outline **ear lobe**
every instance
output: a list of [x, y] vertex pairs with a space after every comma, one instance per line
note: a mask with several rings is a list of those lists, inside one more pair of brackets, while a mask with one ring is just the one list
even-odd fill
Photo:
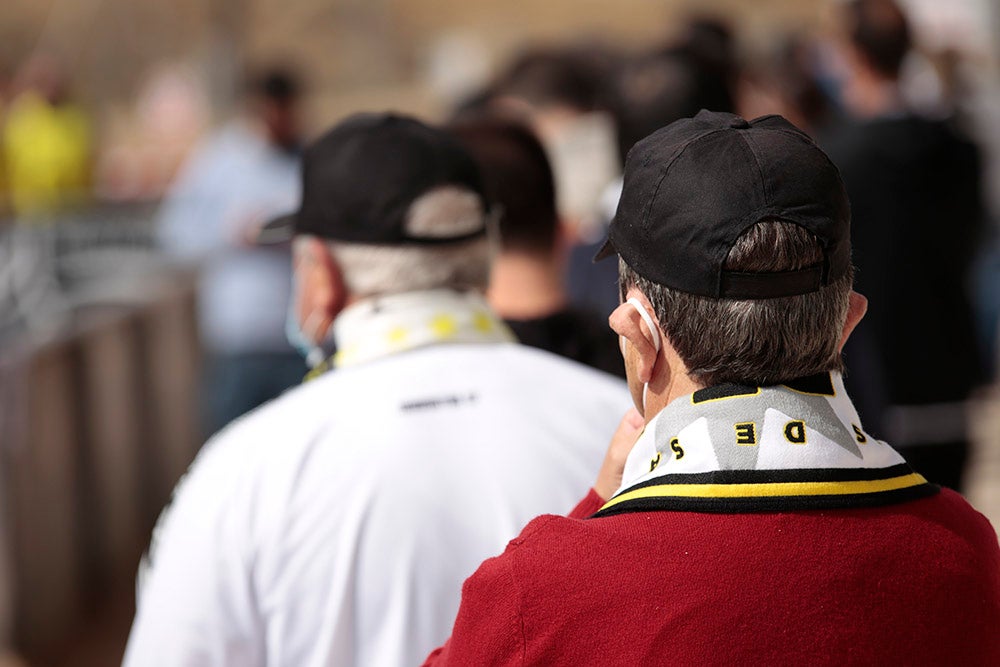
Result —
[[650, 381], [659, 354], [654, 345], [652, 335], [640, 314], [632, 304], [625, 302], [614, 311], [609, 318], [609, 325], [614, 331], [625, 338], [633, 348], [637, 357], [635, 367], [638, 381], [645, 383]]
[[557, 221], [555, 239], [557, 249], [561, 253], [566, 251], [571, 248], [575, 240], [573, 231], [570, 225], [561, 218]]
[[313, 237], [305, 240], [296, 257], [295, 268], [299, 294], [298, 315], [300, 323], [304, 328], [306, 322], [311, 322], [315, 328], [310, 331], [304, 329], [305, 334], [320, 343], [325, 336], [335, 318], [346, 304], [348, 295], [340, 268], [323, 242]]
[[843, 332], [839, 343], [838, 350], [842, 351], [845, 344], [854, 329], [863, 318], [866, 313], [868, 305], [868, 301], [866, 297], [852, 290], [849, 296], [849, 303], [847, 315], [845, 320]]
[[333, 256], [327, 250], [325, 257], [328, 264], [328, 269], [330, 296], [328, 311], [331, 316], [331, 321], [346, 306], [348, 295], [345, 281], [343, 277], [342, 269]]

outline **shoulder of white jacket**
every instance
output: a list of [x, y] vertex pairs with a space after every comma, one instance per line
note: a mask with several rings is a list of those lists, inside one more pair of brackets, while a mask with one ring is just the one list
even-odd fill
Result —
[[594, 387], [599, 386], [613, 392], [628, 388], [624, 380], [619, 377], [584, 364], [553, 353], [526, 345], [511, 345], [511, 354], [523, 356], [527, 363], [536, 364], [563, 374], [577, 376], [587, 387]]

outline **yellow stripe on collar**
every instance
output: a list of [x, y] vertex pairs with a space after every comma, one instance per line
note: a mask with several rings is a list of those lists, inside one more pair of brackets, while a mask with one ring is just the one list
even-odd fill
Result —
[[886, 492], [927, 484], [926, 479], [916, 472], [905, 475], [881, 480], [859, 481], [792, 482], [747, 483], [737, 484], [663, 484], [644, 487], [626, 492], [608, 501], [601, 509], [604, 510], [626, 501], [648, 498], [746, 498], [816, 496], [839, 496]]

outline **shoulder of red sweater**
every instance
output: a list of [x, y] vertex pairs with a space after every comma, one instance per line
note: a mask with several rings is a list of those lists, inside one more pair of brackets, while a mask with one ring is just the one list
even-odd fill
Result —
[[552, 541], [556, 546], [565, 545], [564, 541], [571, 532], [575, 533], [590, 524], [590, 520], [556, 515], [541, 515], [528, 523], [519, 535], [509, 542], [504, 555], [514, 555], [522, 546], [529, 547], [533, 550], [540, 548], [544, 551], [544, 545]]
[[570, 520], [565, 517], [557, 515], [547, 514], [535, 518], [529, 522], [518, 536], [509, 542], [508, 548], [517, 547], [536, 538], [541, 534], [545, 533], [553, 523], [557, 523]]
[[939, 494], [927, 500], [939, 499], [937, 501], [946, 506], [950, 514], [957, 518], [966, 518], [986, 528], [995, 535], [995, 529], [989, 519], [968, 502], [966, 498], [954, 490], [942, 486]]

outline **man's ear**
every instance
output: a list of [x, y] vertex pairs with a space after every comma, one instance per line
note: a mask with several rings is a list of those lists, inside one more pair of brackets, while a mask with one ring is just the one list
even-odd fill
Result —
[[347, 298], [346, 286], [339, 266], [324, 242], [314, 237], [306, 237], [296, 241], [295, 248], [294, 265], [297, 294], [297, 318], [303, 333], [318, 344], [322, 342], [333, 321], [346, 304]]
[[868, 306], [868, 302], [867, 298], [857, 292], [851, 291], [849, 297], [849, 305], [847, 315], [839, 345], [838, 350], [842, 351], [845, 344], [852, 332], [865, 315]]
[[[645, 383], [650, 381], [659, 355], [654, 343], [653, 334], [648, 328], [642, 316], [638, 313], [633, 305], [626, 302], [614, 310], [609, 318], [609, 326], [618, 334], [625, 337], [634, 349], [637, 356], [635, 367], [638, 381]], [[645, 296], [637, 290], [631, 290], [628, 296], [638, 298], [649, 315], [655, 319], [651, 306]], [[660, 334], [661, 341], [664, 336]]]

